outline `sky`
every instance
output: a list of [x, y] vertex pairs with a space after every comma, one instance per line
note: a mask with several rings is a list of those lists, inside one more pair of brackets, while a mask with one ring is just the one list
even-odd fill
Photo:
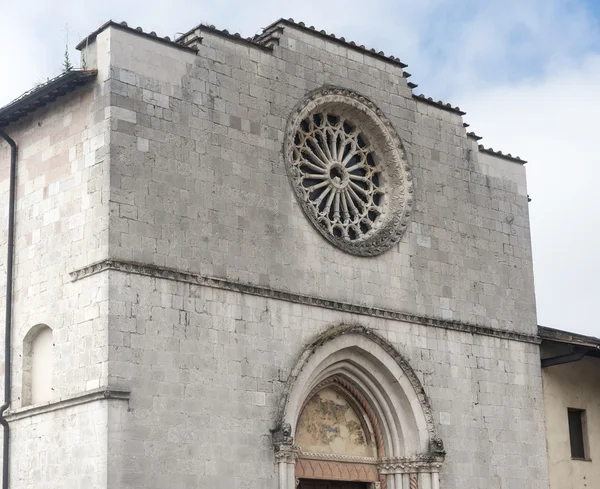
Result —
[[415, 92], [453, 103], [468, 113], [464, 118], [487, 146], [517, 155], [529, 161], [527, 168], [536, 291], [539, 324], [600, 337], [600, 323], [594, 306], [600, 299], [600, 210], [596, 187], [600, 179], [600, 151], [593, 145], [600, 140], [600, 93], [600, 0], [370, 0], [366, 3], [353, 0], [305, 0], [298, 2], [267, 0], [194, 0], [94, 1], [0, 0], [0, 67], [0, 107], [33, 86], [60, 73], [68, 36], [69, 55], [77, 67], [79, 58], [74, 45], [110, 18], [172, 37], [203, 22], [249, 37], [280, 17], [291, 18], [396, 56], [409, 65], [411, 80], [419, 85]]

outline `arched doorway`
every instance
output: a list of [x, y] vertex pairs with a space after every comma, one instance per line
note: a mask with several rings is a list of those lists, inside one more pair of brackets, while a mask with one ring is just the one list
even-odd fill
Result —
[[279, 464], [279, 489], [292, 489], [299, 485], [303, 489], [363, 489], [380, 487], [386, 489], [439, 489], [439, 470], [444, 458], [443, 446], [436, 433], [428, 400], [419, 381], [411, 367], [393, 347], [371, 330], [360, 326], [338, 326], [322, 334], [305, 348], [290, 376], [280, 410], [279, 428], [274, 434], [276, 457]]

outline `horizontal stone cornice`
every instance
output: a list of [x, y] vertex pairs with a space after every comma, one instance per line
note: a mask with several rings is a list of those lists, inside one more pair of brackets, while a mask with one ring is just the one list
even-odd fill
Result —
[[100, 388], [79, 393], [71, 396], [67, 396], [50, 402], [46, 404], [41, 404], [8, 410], [4, 416], [6, 420], [10, 422], [51, 412], [61, 410], [80, 405], [103, 400], [117, 400], [128, 401], [130, 396], [129, 391], [117, 390], [111, 390], [107, 388]]
[[465, 322], [446, 320], [427, 316], [422, 316], [383, 308], [366, 306], [289, 292], [266, 287], [238, 282], [231, 280], [204, 276], [175, 269], [127, 261], [109, 259], [81, 268], [70, 273], [72, 280], [77, 281], [96, 274], [110, 270], [163, 279], [203, 286], [305, 305], [329, 309], [347, 313], [405, 322], [477, 335], [481, 335], [528, 343], [539, 344], [539, 340], [537, 336], [497, 329]]

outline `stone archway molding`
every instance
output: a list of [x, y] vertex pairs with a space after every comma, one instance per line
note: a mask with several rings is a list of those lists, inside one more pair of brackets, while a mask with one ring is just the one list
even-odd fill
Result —
[[[389, 489], [439, 489], [439, 471], [445, 455], [442, 441], [437, 435], [430, 404], [421, 383], [406, 359], [386, 340], [369, 328], [354, 324], [341, 324], [325, 331], [309, 343], [303, 350], [290, 374], [279, 407], [277, 427], [273, 432], [276, 457], [279, 464], [280, 489], [293, 489], [296, 483], [295, 464], [297, 459], [302, 460], [298, 471], [303, 473], [310, 467], [326, 471], [337, 470], [334, 464], [345, 467], [347, 463], [367, 464], [377, 468], [382, 487]], [[319, 388], [335, 381], [353, 395], [373, 424], [378, 447], [378, 458], [352, 461], [348, 457], [332, 454], [306, 454], [293, 443], [296, 424], [306, 400]], [[355, 469], [366, 471], [357, 465]]]

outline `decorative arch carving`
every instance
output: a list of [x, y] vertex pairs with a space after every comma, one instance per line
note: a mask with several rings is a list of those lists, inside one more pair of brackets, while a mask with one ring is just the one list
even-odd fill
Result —
[[[437, 435], [430, 404], [421, 383], [406, 359], [388, 342], [372, 330], [359, 325], [339, 325], [320, 334], [303, 349], [289, 377], [279, 406], [278, 429], [273, 432], [276, 454], [286, 453], [285, 466], [280, 465], [280, 489], [292, 489], [295, 477], [328, 478], [335, 474], [340, 477], [357, 477], [360, 473], [361, 480], [380, 481], [383, 488], [398, 489], [422, 482], [422, 486], [439, 489], [438, 473], [445, 455], [443, 444]], [[307, 453], [293, 443], [298, 420], [307, 401], [320, 391], [327, 388], [336, 389], [366, 417], [373, 430], [378, 457], [356, 457], [324, 453]], [[298, 471], [294, 466], [298, 459]], [[379, 477], [374, 478], [375, 470]]]

